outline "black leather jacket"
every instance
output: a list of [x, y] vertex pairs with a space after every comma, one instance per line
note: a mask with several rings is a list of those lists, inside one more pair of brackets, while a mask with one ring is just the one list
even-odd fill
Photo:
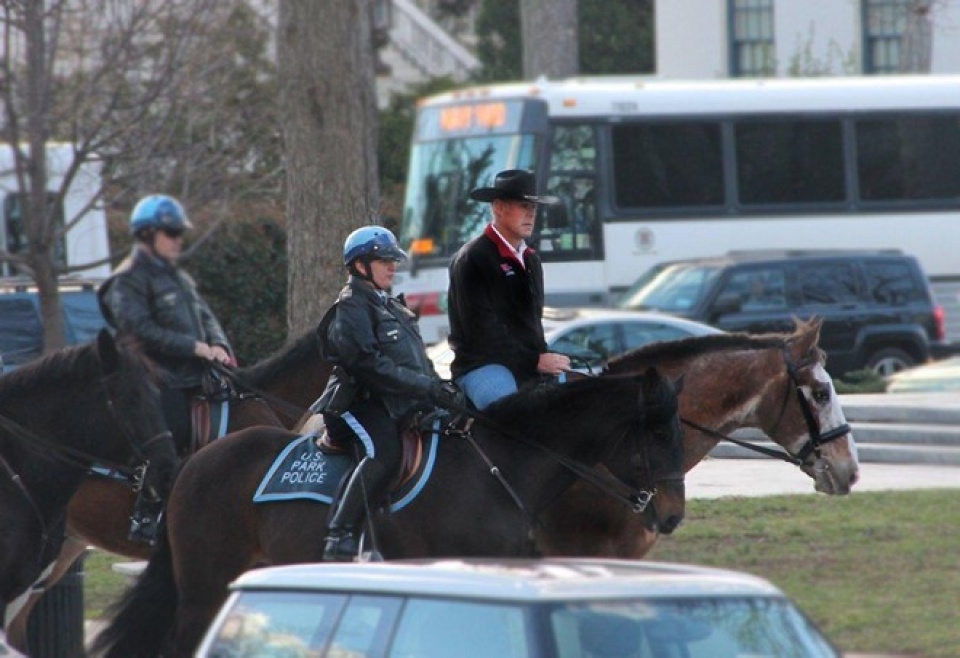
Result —
[[[438, 379], [432, 364], [426, 354], [415, 315], [395, 298], [381, 295], [367, 282], [351, 276], [334, 306], [318, 327], [318, 338], [321, 356], [336, 365], [326, 389], [314, 409], [319, 412], [336, 413], [345, 410], [356, 396], [374, 397], [382, 400], [391, 417], [399, 418], [419, 408], [430, 408], [426, 402], [431, 388]], [[344, 389], [351, 389], [347, 399], [337, 393]], [[329, 405], [334, 398], [338, 399], [334, 408]]]
[[108, 323], [120, 333], [132, 334], [142, 343], [146, 352], [161, 367], [168, 387], [181, 388], [199, 385], [208, 365], [194, 354], [196, 340], [221, 346], [233, 354], [224, 331], [205, 301], [201, 298], [191, 277], [175, 266], [153, 256], [138, 246], [108, 280], [103, 283], [98, 292], [101, 311]]

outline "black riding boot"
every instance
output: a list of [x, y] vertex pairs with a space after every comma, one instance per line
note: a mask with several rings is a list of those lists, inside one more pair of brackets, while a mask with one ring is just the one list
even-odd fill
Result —
[[375, 504], [384, 496], [389, 485], [391, 471], [376, 459], [364, 458], [354, 471], [338, 503], [328, 527], [322, 561], [351, 561], [358, 556], [359, 549], [359, 536], [361, 531], [367, 504]]
[[332, 562], [351, 561], [358, 555], [359, 547], [358, 537], [365, 514], [364, 467], [365, 459], [354, 471], [338, 502], [328, 528], [322, 560]]

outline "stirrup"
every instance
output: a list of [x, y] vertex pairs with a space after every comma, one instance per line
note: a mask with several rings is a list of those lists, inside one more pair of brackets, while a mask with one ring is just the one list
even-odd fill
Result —
[[349, 530], [336, 530], [329, 533], [326, 538], [322, 558], [322, 562], [351, 562], [357, 560], [359, 553], [359, 543], [354, 533]]
[[159, 527], [159, 516], [155, 517], [147, 513], [140, 511], [135, 511], [131, 518], [131, 523], [127, 538], [130, 541], [138, 543], [145, 543], [151, 545], [156, 543]]

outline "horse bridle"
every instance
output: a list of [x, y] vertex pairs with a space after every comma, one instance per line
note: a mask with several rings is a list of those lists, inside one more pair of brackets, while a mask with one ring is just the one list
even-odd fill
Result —
[[770, 433], [771, 437], [775, 435], [784, 417], [787, 405], [790, 399], [791, 392], [795, 392], [797, 400], [807, 426], [809, 439], [795, 455], [787, 449], [775, 450], [737, 439], [712, 430], [687, 419], [681, 418], [681, 422], [713, 438], [729, 441], [741, 447], [799, 466], [804, 465], [811, 454], [815, 454], [818, 459], [822, 456], [821, 447], [849, 433], [851, 429], [849, 423], [844, 423], [823, 433], [799, 382], [798, 371], [814, 363], [817, 357], [811, 357], [796, 365], [791, 359], [787, 348], [785, 345], [781, 350], [788, 375], [787, 383], [777, 419]]
[[[156, 442], [171, 439], [173, 434], [168, 430], [164, 430], [144, 441], [142, 445], [137, 442], [132, 433], [118, 415], [108, 384], [113, 375], [101, 375], [98, 384], [104, 395], [108, 412], [131, 448], [133, 453], [141, 463], [132, 468], [124, 464], [113, 462], [72, 447], [60, 444], [29, 429], [0, 413], [0, 427], [13, 437], [21, 439], [30, 445], [38, 445], [51, 451], [50, 455], [71, 466], [87, 469], [93, 464], [99, 464], [128, 480], [136, 488], [141, 485], [150, 461], [145, 456], [145, 450]], [[39, 507], [26, 485], [4, 458], [0, 454], [0, 461], [27, 498], [34, 509], [39, 513]], [[41, 514], [41, 523], [44, 529], [45, 539], [47, 530]]]

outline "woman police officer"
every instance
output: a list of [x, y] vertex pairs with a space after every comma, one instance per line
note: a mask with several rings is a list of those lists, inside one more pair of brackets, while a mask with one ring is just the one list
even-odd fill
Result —
[[358, 536], [368, 505], [382, 501], [399, 469], [402, 455], [401, 432], [404, 423], [413, 413], [429, 408], [431, 403], [443, 407], [463, 408], [464, 398], [454, 385], [439, 379], [425, 351], [414, 313], [389, 294], [398, 264], [407, 258], [390, 231], [380, 226], [366, 226], [352, 232], [344, 243], [343, 262], [349, 273], [348, 282], [317, 328], [321, 356], [335, 365], [330, 381], [314, 409], [323, 413], [327, 431], [338, 442], [355, 442], [363, 456], [334, 508], [322, 557], [326, 561], [351, 560], [359, 552]]

